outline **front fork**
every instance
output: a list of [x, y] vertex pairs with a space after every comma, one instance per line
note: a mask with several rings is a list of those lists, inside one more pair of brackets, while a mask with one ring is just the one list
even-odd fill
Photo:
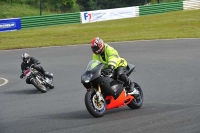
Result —
[[96, 94], [98, 98], [98, 102], [102, 102], [101, 101], [105, 102], [105, 101], [102, 95], [100, 85], [98, 83], [98, 91], [97, 89]]
[[[40, 84], [42, 85], [43, 83], [39, 78], [38, 76], [35, 76], [35, 78], [39, 83]], [[30, 81], [35, 79], [32, 77], [31, 76]]]

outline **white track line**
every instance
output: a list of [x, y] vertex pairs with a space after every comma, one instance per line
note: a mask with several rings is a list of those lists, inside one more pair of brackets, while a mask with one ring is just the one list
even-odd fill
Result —
[[4, 83], [2, 84], [0, 84], [0, 86], [2, 86], [8, 83], [8, 80], [4, 78], [1, 78], [0, 76], [0, 79], [4, 80]]

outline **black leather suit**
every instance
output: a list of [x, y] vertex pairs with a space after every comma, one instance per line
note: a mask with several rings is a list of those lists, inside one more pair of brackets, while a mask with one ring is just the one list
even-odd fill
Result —
[[[35, 66], [41, 63], [36, 59], [34, 57], [30, 57], [30, 61], [28, 63], [22, 62], [21, 65], [22, 75], [23, 73], [23, 72], [29, 68], [33, 63], [35, 65], [32, 67], [43, 74], [45, 73], [45, 70], [41, 67], [43, 66]], [[27, 84], [31, 84], [30, 79], [31, 78], [27, 78], [26, 81]]]

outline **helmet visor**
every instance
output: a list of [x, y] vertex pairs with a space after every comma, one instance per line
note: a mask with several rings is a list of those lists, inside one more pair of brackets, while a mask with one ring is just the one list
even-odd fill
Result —
[[26, 63], [28, 63], [30, 58], [28, 57], [26, 58], [25, 58], [22, 60]]
[[93, 52], [94, 53], [98, 53], [99, 49], [97, 46], [95, 46], [91, 48]]
[[27, 62], [28, 58], [24, 58], [24, 61]]

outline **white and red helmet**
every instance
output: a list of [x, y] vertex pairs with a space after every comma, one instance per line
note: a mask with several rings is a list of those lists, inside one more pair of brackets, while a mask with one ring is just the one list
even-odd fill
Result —
[[94, 38], [91, 42], [91, 48], [94, 54], [98, 54], [102, 53], [102, 52], [104, 49], [104, 44], [103, 40], [98, 37]]
[[24, 54], [23, 53], [21, 57], [23, 61], [23, 62], [28, 63], [30, 58], [29, 54], [25, 53]]

